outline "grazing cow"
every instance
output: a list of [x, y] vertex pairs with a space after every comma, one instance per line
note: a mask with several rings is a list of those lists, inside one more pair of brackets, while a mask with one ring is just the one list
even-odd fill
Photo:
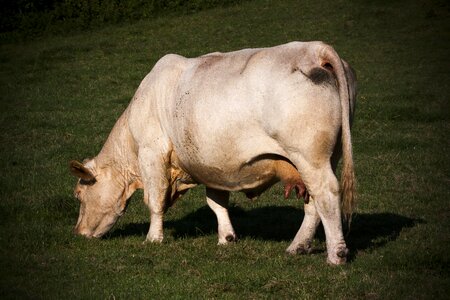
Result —
[[[74, 194], [80, 201], [80, 212], [75, 232], [88, 237], [102, 237], [125, 211], [127, 201], [136, 189], [144, 188], [144, 200], [150, 209], [151, 221], [146, 241], [159, 242], [163, 241], [163, 213], [179, 196], [197, 184], [205, 184], [207, 203], [217, 216], [219, 244], [226, 244], [235, 240], [236, 236], [228, 215], [227, 204], [230, 191], [242, 191], [252, 199], [280, 180], [285, 186], [285, 197], [295, 188], [298, 196], [305, 197], [305, 217], [287, 253], [308, 253], [317, 227], [321, 220], [325, 229], [328, 261], [331, 265], [345, 263], [348, 251], [343, 237], [341, 215], [350, 216], [354, 205], [354, 174], [350, 128], [354, 107], [356, 78], [349, 65], [339, 57], [333, 48], [321, 42], [294, 42], [270, 48], [248, 49], [227, 53], [211, 53], [194, 59], [171, 54], [161, 58], [140, 85], [128, 107], [116, 123], [98, 156], [82, 163], [71, 161], [71, 172], [79, 178]], [[337, 162], [342, 154], [343, 159], [341, 179], [341, 189], [335, 174]]]

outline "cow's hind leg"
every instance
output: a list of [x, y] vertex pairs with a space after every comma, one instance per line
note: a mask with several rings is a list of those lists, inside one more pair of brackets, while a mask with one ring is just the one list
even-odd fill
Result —
[[342, 229], [340, 196], [339, 183], [332, 170], [330, 165], [316, 171], [316, 175], [312, 178], [316, 178], [317, 182], [311, 184], [311, 194], [313, 195], [315, 206], [323, 224], [325, 232], [328, 258], [328, 262], [331, 264], [340, 264], [345, 263], [348, 252], [344, 239]]
[[297, 233], [294, 239], [286, 251], [291, 254], [309, 254], [312, 250], [312, 241], [315, 234], [317, 228], [320, 223], [320, 217], [316, 210], [314, 200], [311, 196], [307, 204], [305, 201], [304, 209], [305, 215], [302, 223], [300, 228]]
[[209, 188], [206, 188], [207, 203], [216, 215], [218, 223], [218, 244], [226, 244], [231, 242], [236, 241], [237, 238], [230, 220], [228, 212], [228, 208], [229, 192], [225, 191], [221, 191]]
[[[313, 200], [315, 207], [324, 227], [326, 238], [328, 261], [331, 264], [340, 264], [345, 263], [348, 252], [344, 239], [342, 229], [341, 214], [340, 191], [338, 181], [329, 162], [314, 166], [304, 160], [300, 157], [296, 157], [293, 161], [301, 172], [302, 177]], [[303, 236], [303, 227], [305, 232], [309, 229], [317, 225], [317, 216], [314, 215], [313, 209], [308, 207], [305, 211], [305, 223], [301, 227], [298, 234], [301, 238], [307, 236], [306, 232]], [[292, 250], [298, 245], [293, 244]]]

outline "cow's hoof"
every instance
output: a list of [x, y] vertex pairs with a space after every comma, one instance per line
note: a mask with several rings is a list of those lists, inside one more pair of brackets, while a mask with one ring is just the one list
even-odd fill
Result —
[[349, 252], [347, 248], [343, 248], [341, 249], [337, 252], [337, 256], [340, 258], [346, 258], [348, 254], [348, 252]]
[[237, 236], [234, 234], [229, 234], [224, 237], [226, 238], [220, 238], [218, 244], [219, 245], [224, 245], [232, 243], [239, 241], [238, 240]]
[[304, 255], [311, 254], [313, 250], [311, 246], [311, 244], [301, 244], [293, 248], [292, 246], [291, 246], [286, 249], [286, 253], [290, 254], [291, 255], [298, 255], [296, 254]]
[[345, 264], [347, 260], [347, 256], [349, 252], [347, 248], [345, 247], [341, 248], [338, 248], [334, 255], [329, 255], [327, 259], [328, 264], [333, 265], [340, 265]]
[[226, 239], [227, 242], [236, 242], [237, 240], [236, 236], [232, 235], [227, 235], [225, 239]]
[[147, 236], [143, 243], [143, 244], [152, 243], [162, 243], [163, 239], [163, 236], [159, 236], [151, 237]]
[[147, 239], [143, 241], [142, 244], [142, 245], [151, 244], [161, 244], [162, 242], [162, 240], [149, 240]]
[[332, 258], [328, 257], [327, 259], [327, 263], [332, 266], [342, 265], [346, 263], [346, 258], [338, 258], [340, 257]]

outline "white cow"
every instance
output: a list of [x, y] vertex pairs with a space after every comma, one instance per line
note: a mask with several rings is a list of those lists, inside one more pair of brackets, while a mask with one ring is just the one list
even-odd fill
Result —
[[[226, 53], [211, 53], [194, 59], [171, 54], [164, 56], [143, 80], [130, 104], [115, 125], [100, 153], [94, 158], [82, 163], [71, 161], [71, 172], [79, 178], [74, 194], [80, 201], [80, 212], [75, 232], [88, 237], [100, 237], [108, 231], [125, 211], [127, 201], [136, 189], [144, 188], [144, 200], [150, 209], [151, 221], [146, 241], [159, 242], [163, 241], [163, 213], [185, 191], [197, 184], [205, 184], [208, 204], [217, 216], [219, 244], [226, 244], [235, 240], [236, 236], [228, 215], [227, 204], [230, 191], [243, 191], [250, 197], [256, 196], [278, 181], [284, 182], [286, 195], [295, 187], [298, 196], [305, 196], [305, 217], [299, 230], [287, 251], [291, 253], [308, 253], [317, 227], [321, 220], [325, 229], [328, 259], [331, 264], [345, 263], [348, 251], [342, 233], [341, 214], [350, 215], [354, 205], [354, 188], [355, 184], [350, 129], [350, 121], [354, 108], [356, 79], [352, 70], [337, 54], [333, 48], [321, 42], [294, 42], [270, 48], [248, 49]], [[342, 152], [343, 157], [341, 188], [335, 175], [336, 166]]]

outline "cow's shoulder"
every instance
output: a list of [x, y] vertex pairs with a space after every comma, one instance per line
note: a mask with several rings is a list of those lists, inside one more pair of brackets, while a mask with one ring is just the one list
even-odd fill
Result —
[[160, 69], [183, 68], [186, 64], [188, 60], [187, 58], [177, 54], [167, 54], [165, 55], [157, 61], [156, 65], [155, 63], [154, 69]]

